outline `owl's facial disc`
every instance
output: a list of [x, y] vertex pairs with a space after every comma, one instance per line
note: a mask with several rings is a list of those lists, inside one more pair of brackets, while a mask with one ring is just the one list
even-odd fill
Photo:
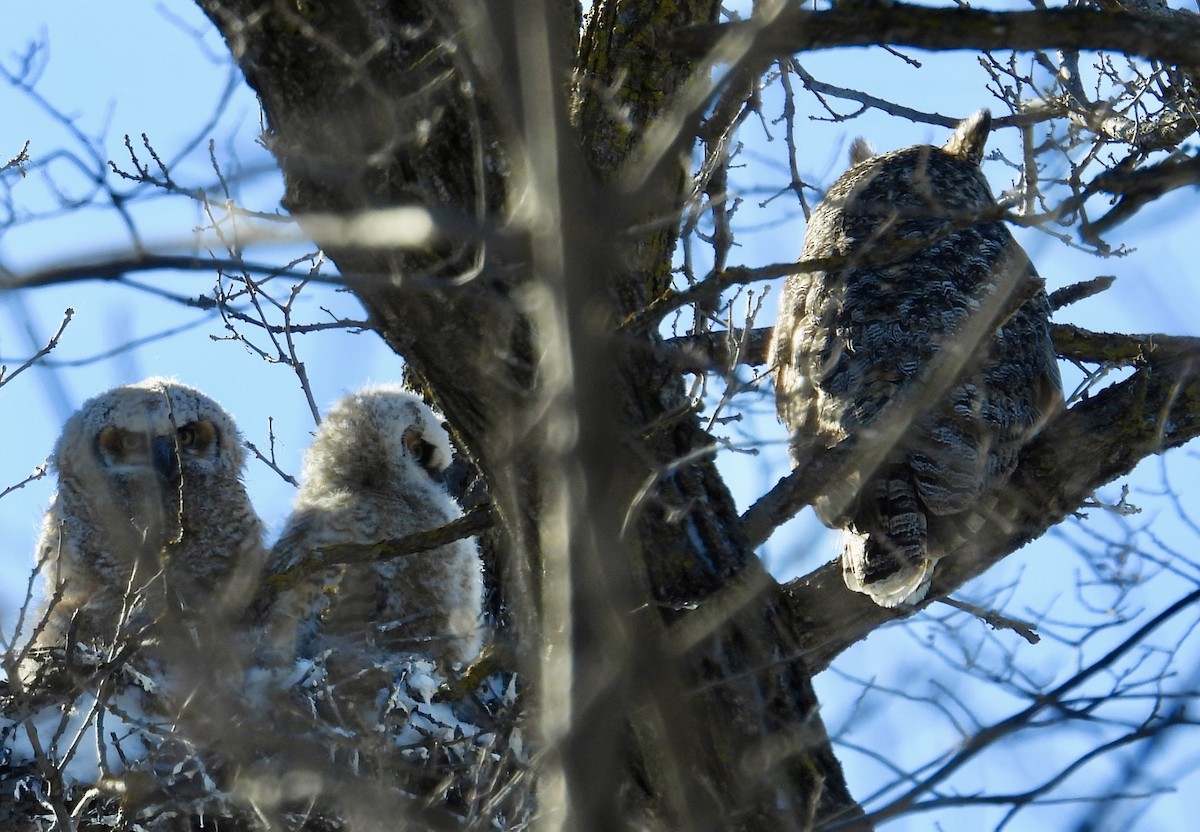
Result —
[[101, 430], [96, 439], [96, 452], [107, 468], [150, 471], [169, 481], [178, 480], [181, 464], [193, 460], [214, 460], [219, 452], [219, 432], [209, 420], [198, 420], [178, 428], [173, 435], [167, 435], [108, 426]]

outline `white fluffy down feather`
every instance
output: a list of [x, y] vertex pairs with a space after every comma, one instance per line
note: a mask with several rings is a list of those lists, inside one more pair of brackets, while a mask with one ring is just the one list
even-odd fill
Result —
[[[279, 572], [296, 566], [318, 549], [340, 544], [371, 545], [439, 527], [461, 517], [464, 512], [437, 478], [452, 458], [450, 440], [438, 416], [415, 395], [394, 384], [363, 389], [340, 400], [326, 415], [305, 458], [302, 483], [293, 511], [272, 553], [270, 571]], [[477, 543], [465, 538], [428, 551], [371, 563], [339, 567], [318, 575], [285, 595], [273, 612], [272, 641], [285, 660], [289, 654], [312, 657], [334, 648], [347, 673], [387, 657], [426, 656], [447, 665], [474, 659], [482, 644], [482, 569]]]

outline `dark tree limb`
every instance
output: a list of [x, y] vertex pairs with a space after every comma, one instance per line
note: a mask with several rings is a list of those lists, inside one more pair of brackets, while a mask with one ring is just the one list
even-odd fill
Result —
[[[1153, 361], [1164, 362], [1195, 353], [1200, 349], [1200, 338], [1151, 333], [1145, 334], [1105, 333], [1094, 332], [1072, 324], [1052, 324], [1052, 335], [1057, 354], [1062, 358], [1083, 363], [1109, 364], [1115, 366], [1139, 366]], [[760, 366], [767, 363], [772, 327], [760, 327], [748, 330], [737, 329], [694, 336], [680, 336], [664, 342], [667, 357], [683, 372], [700, 372], [727, 367], [734, 363]]]
[[[816, 13], [790, 8], [772, 23], [716, 25], [717, 3], [610, 0], [594, 4], [582, 40], [567, 114], [570, 5], [543, 4], [545, 41], [539, 43], [506, 4], [301, 4], [255, 0], [198, 0], [223, 33], [267, 112], [271, 144], [287, 180], [286, 207], [296, 213], [333, 215], [407, 205], [465, 218], [479, 233], [443, 233], [422, 249], [368, 249], [334, 238], [319, 240], [370, 311], [373, 324], [443, 411], [486, 480], [495, 503], [517, 639], [536, 635], [546, 610], [540, 582], [566, 561], [577, 586], [595, 580], [596, 592], [570, 598], [580, 629], [572, 643], [589, 681], [603, 680], [606, 632], [628, 665], [609, 687], [590, 691], [601, 708], [576, 724], [564, 751], [571, 788], [586, 794], [582, 749], [612, 738], [612, 714], [630, 711], [629, 776], [613, 778], [614, 749], [605, 750], [603, 783], [644, 790], [645, 814], [668, 826], [714, 807], [726, 828], [809, 828], [817, 817], [857, 816], [816, 712], [809, 674], [895, 615], [846, 590], [836, 567], [828, 567], [781, 592], [752, 557], [752, 545], [776, 520], [742, 524], [705, 448], [712, 444], [686, 406], [677, 365], [652, 326], [627, 326], [731, 284], [720, 281], [684, 297], [671, 293], [671, 266], [687, 177], [670, 159], [692, 144], [705, 99], [673, 100], [709, 71], [662, 48], [670, 39], [700, 55], [732, 32], [754, 46], [747, 65], [802, 49], [884, 43], [931, 48], [1107, 48], [1188, 64], [1200, 63], [1195, 20], [1077, 10], [1001, 13], [905, 6], [851, 7]], [[1028, 451], [977, 550], [944, 561], [934, 591], [945, 594], [1072, 511], [1094, 488], [1152, 454], [1194, 436], [1198, 394], [1190, 357], [1141, 365], [1133, 378], [1080, 403], [1057, 419]], [[544, 449], [558, 446], [545, 421], [544, 350], [566, 348], [576, 375], [579, 475], [547, 471]], [[594, 515], [568, 524], [567, 552], [548, 548], [542, 525], [553, 505], [555, 482], [592, 494]], [[541, 329], [528, 297], [543, 286], [569, 308], [562, 342]], [[546, 209], [554, 234], [514, 221], [510, 206], [527, 185]], [[792, 500], [822, 486], [821, 467], [807, 467], [791, 479]], [[648, 149], [642, 143], [668, 110], [680, 127]], [[614, 822], [613, 809], [582, 800], [575, 807], [595, 821]], [[687, 754], [707, 794], [681, 779], [680, 754]], [[627, 601], [641, 596], [661, 617], [630, 614]], [[680, 680], [700, 694], [670, 710]], [[546, 87], [519, 71], [532, 56]], [[813, 464], [837, 471], [839, 449]], [[564, 253], [579, 258], [573, 275], [564, 268]], [[615, 509], [630, 509], [617, 534]], [[732, 283], [760, 277], [731, 273]]]
[[[334, 215], [405, 204], [473, 218], [479, 229], [514, 228], [507, 241], [446, 234], [423, 249], [365, 249], [335, 237], [318, 240], [370, 311], [373, 324], [438, 404], [485, 479], [495, 504], [515, 643], [527, 682], [537, 684], [543, 620], [552, 622], [562, 599], [540, 592], [561, 579], [564, 563], [579, 591], [571, 595], [579, 714], [560, 748], [575, 828], [610, 828], [642, 791], [642, 815], [667, 826], [706, 816], [723, 828], [807, 829], [816, 815], [858, 817], [824, 733], [807, 671], [795, 660], [771, 592], [714, 625], [684, 654], [662, 651], [671, 631], [734, 581], [774, 587], [741, 538], [735, 505], [704, 448], [712, 443], [688, 408], [677, 370], [662, 358], [655, 332], [639, 335], [649, 349], [629, 349], [612, 324], [662, 294], [668, 285], [686, 176], [675, 164], [659, 164], [629, 193], [614, 190], [642, 136], [681, 85], [707, 72], [661, 50], [661, 38], [672, 28], [715, 17], [719, 5], [708, 0], [666, 6], [649, 0], [596, 3], [581, 53], [589, 82], [574, 102], [575, 133], [540, 79], [569, 78], [553, 70], [567, 41], [550, 15], [545, 40], [506, 4], [297, 4], [256, 0], [199, 0], [231, 46], [267, 114], [270, 142], [288, 183], [285, 204], [293, 213]], [[559, 451], [570, 433], [545, 421], [566, 394], [579, 415], [573, 458]], [[539, 226], [509, 214], [509, 188], [533, 197], [546, 213]], [[573, 387], [547, 388], [546, 355], [557, 361], [565, 349], [574, 373]], [[565, 341], [543, 326], [546, 301], [566, 304]], [[614, 91], [630, 108], [634, 127], [609, 119]], [[557, 507], [577, 493], [590, 495], [570, 516]], [[772, 765], [742, 765], [739, 761], [770, 749]], [[618, 743], [623, 716], [630, 715], [631, 743]], [[694, 125], [684, 124], [677, 141], [691, 143]], [[656, 616], [631, 614], [631, 598]], [[577, 264], [566, 274], [564, 253]], [[612, 801], [614, 782], [625, 800]]]
[[1050, 293], [1048, 298], [1052, 311], [1057, 311], [1067, 306], [1081, 301], [1107, 290], [1115, 281], [1115, 277], [1110, 275], [1104, 275], [1065, 286]]
[[1087, 223], [1080, 232], [1085, 240], [1094, 240], [1112, 228], [1134, 215], [1148, 203], [1175, 189], [1200, 184], [1200, 158], [1184, 157], [1170, 159], [1150, 167], [1129, 171], [1113, 169], [1097, 177], [1091, 186], [1094, 190], [1119, 195], [1117, 204], [1096, 221]]
[[1070, 324], [1054, 324], [1052, 332], [1056, 350], [1061, 357], [1079, 362], [1108, 364], [1115, 366], [1139, 366], [1151, 364], [1165, 368], [1188, 362], [1200, 355], [1200, 338], [1195, 337], [1152, 334], [1097, 333]]
[[311, 551], [299, 562], [267, 578], [267, 583], [276, 593], [288, 590], [323, 570], [342, 565], [386, 562], [393, 559], [425, 552], [453, 542], [479, 534], [492, 525], [492, 508], [488, 504], [471, 509], [462, 517], [438, 527], [413, 533], [399, 539], [388, 539], [369, 544], [346, 543], [333, 545]]
[[[1188, 67], [1200, 67], [1200, 18], [1185, 12], [1167, 15], [1124, 11], [1098, 11], [1090, 8], [1052, 9], [1018, 12], [996, 12], [966, 8], [935, 8], [898, 3], [838, 4], [829, 11], [807, 11], [797, 4], [780, 16], [768, 32], [760, 35], [759, 46], [775, 56], [826, 48], [887, 45], [935, 50], [1016, 50], [1065, 49], [1087, 51], [1109, 50]], [[750, 24], [739, 22], [695, 27], [676, 33], [672, 40], [674, 48], [700, 55], [718, 41]]]

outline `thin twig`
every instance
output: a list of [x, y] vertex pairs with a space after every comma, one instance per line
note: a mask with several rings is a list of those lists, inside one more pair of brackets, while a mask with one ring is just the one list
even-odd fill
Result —
[[46, 345], [11, 373], [6, 374], [7, 367], [0, 367], [0, 387], [2, 387], [33, 365], [41, 358], [50, 353], [57, 345], [67, 326], [71, 321], [74, 315], [74, 308], [67, 308], [64, 313], [64, 317], [57, 331], [49, 340]]
[[6, 488], [0, 492], [0, 499], [15, 491], [20, 489], [30, 483], [44, 478], [48, 470], [48, 463], [44, 463], [35, 468], [31, 474], [19, 482]]
[[948, 596], [937, 600], [941, 602], [974, 616], [986, 623], [994, 629], [1001, 630], [1005, 629], [1014, 631], [1030, 644], [1038, 644], [1041, 639], [1034, 629], [1029, 623], [1008, 617], [994, 610], [988, 610], [966, 602]]
[[295, 478], [280, 468], [277, 463], [274, 450], [275, 440], [273, 429], [273, 420], [269, 418], [269, 431], [270, 453], [269, 457], [263, 454], [255, 444], [245, 439], [244, 444], [255, 456], [259, 460], [265, 464], [285, 481], [298, 488], [299, 484]]

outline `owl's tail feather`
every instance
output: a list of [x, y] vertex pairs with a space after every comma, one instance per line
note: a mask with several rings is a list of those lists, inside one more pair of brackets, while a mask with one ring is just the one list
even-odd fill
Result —
[[924, 598], [929, 589], [936, 558], [930, 557], [927, 547], [927, 517], [918, 500], [911, 474], [896, 471], [874, 482], [874, 499], [866, 502], [875, 509], [843, 532], [842, 566], [845, 583], [851, 590], [866, 594], [879, 606], [891, 608], [904, 604], [915, 604]]

